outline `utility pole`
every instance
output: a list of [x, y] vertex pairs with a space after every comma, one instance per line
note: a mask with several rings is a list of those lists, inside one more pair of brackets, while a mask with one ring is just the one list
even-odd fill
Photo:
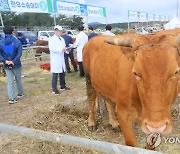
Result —
[[0, 19], [2, 26], [3, 28], [4, 26], [4, 25], [1, 13], [0, 11]]
[[55, 1], [53, 0], [52, 1], [53, 13], [54, 25], [55, 27], [56, 25], [56, 17], [54, 5]]
[[176, 14], [178, 18], [178, 0], [177, 1], [177, 14]]
[[[84, 26], [87, 32], [88, 28], [88, 16], [83, 16]], [[78, 0], [78, 3], [81, 4], [86, 4], [86, 0]]]

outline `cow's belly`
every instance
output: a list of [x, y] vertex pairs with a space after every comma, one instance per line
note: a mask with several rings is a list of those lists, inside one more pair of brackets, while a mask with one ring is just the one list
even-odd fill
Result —
[[110, 99], [111, 101], [115, 102], [116, 85], [116, 81], [112, 76], [112, 74], [110, 75], [104, 73], [101, 75], [99, 71], [99, 73], [95, 73], [95, 72], [91, 74], [91, 81], [92, 85], [96, 92], [100, 93], [103, 96]]

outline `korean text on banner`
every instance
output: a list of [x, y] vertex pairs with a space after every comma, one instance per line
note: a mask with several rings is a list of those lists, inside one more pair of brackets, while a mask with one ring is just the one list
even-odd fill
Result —
[[45, 13], [51, 13], [52, 11], [52, 7], [51, 0], [35, 0], [37, 1], [31, 0], [4, 0], [2, 3], [2, 0], [0, 0], [0, 6], [2, 7], [3, 4], [3, 11], [21, 12], [28, 12]]
[[101, 7], [89, 6], [87, 6], [87, 10], [88, 16], [97, 17], [106, 17], [106, 13], [105, 8]]
[[54, 2], [54, 8], [55, 12], [62, 14], [79, 15], [81, 15], [80, 5], [76, 3], [72, 3], [59, 1], [58, 0]]

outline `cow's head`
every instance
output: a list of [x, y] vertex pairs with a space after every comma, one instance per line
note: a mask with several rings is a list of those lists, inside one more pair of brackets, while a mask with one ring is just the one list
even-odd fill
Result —
[[163, 35], [158, 37], [156, 36], [141, 36], [134, 39], [130, 38], [115, 38], [106, 40], [105, 42], [112, 44], [131, 48], [129, 51], [122, 48], [122, 52], [129, 58], [130, 57], [134, 62], [132, 70], [132, 74], [134, 74], [135, 80], [137, 87], [142, 106], [142, 119], [141, 124], [142, 130], [146, 133], [159, 132], [157, 133], [165, 134], [169, 133], [172, 129], [172, 123], [171, 110], [172, 104], [175, 100], [178, 92], [177, 82], [180, 77], [180, 68], [178, 64], [179, 54], [179, 39], [176, 37]]

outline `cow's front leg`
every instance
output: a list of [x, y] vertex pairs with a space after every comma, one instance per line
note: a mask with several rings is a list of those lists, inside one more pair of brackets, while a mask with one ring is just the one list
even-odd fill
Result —
[[121, 129], [125, 140], [125, 144], [129, 146], [137, 147], [138, 145], [138, 143], [135, 136], [132, 126], [132, 121], [128, 111], [129, 110], [125, 108], [122, 106], [118, 106], [117, 104], [117, 113], [118, 119], [120, 126]]

